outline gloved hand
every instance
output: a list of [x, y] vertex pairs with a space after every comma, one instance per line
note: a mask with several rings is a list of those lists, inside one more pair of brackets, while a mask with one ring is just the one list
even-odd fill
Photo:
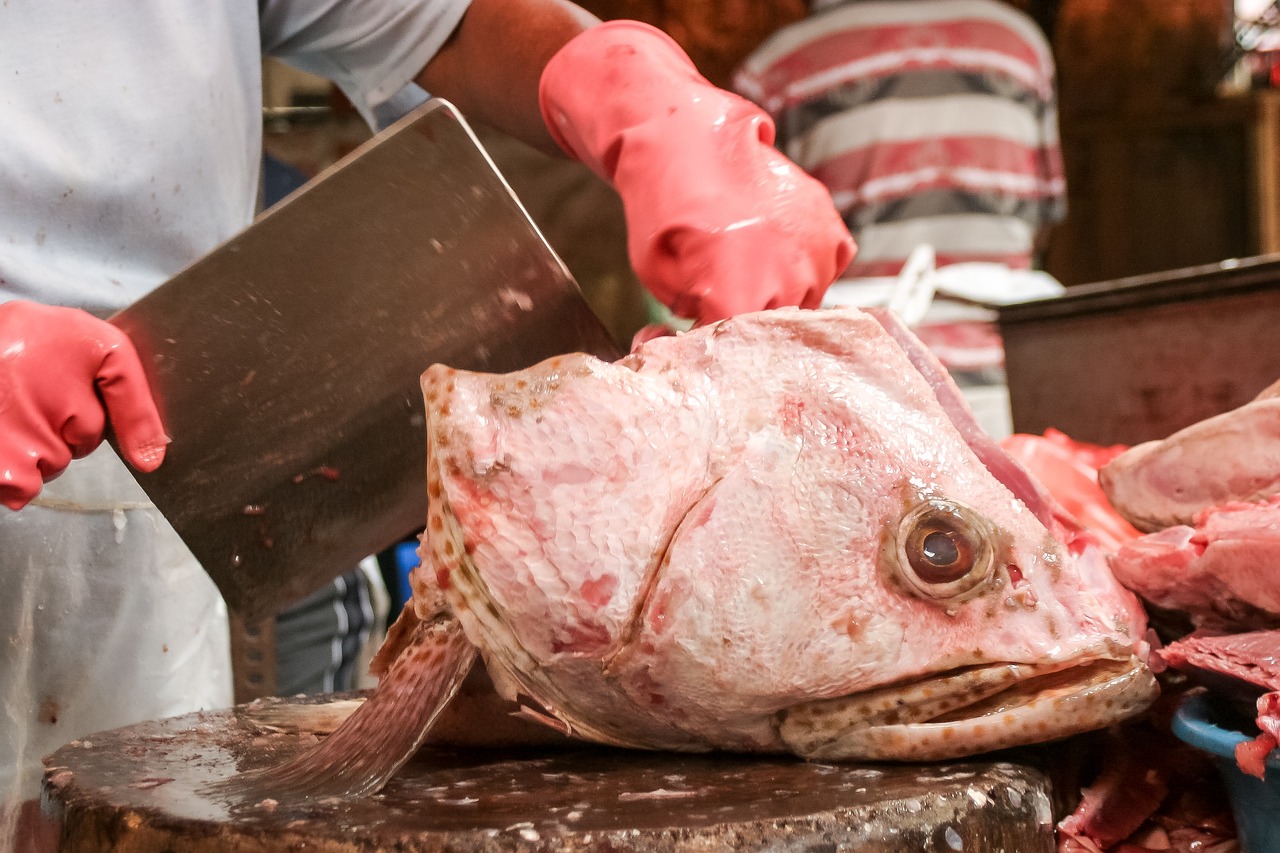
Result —
[[152, 471], [161, 463], [168, 442], [137, 353], [123, 331], [81, 310], [17, 301], [0, 304], [0, 503], [16, 511], [37, 495], [43, 483], [59, 474], [72, 460], [88, 454], [100, 444], [108, 415], [125, 458], [140, 471]]
[[612, 21], [580, 33], [555, 54], [540, 77], [540, 103], [544, 120], [561, 147], [613, 184], [624, 202], [631, 262], [643, 284], [677, 315], [705, 323], [744, 312], [788, 305], [818, 307], [828, 286], [850, 261], [855, 247], [826, 189], [773, 147], [774, 125], [768, 115], [745, 99], [710, 85], [675, 42], [657, 29], [635, 21]]

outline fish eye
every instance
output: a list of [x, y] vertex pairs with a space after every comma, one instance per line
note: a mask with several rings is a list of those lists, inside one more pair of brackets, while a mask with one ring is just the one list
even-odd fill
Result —
[[911, 537], [904, 545], [909, 566], [920, 579], [929, 584], [942, 584], [954, 582], [965, 576], [972, 570], [976, 557], [976, 545], [966, 536], [966, 532], [949, 519], [932, 519], [927, 523], [921, 524], [912, 531]]
[[930, 497], [904, 517], [899, 529], [896, 563], [912, 591], [934, 599], [956, 600], [974, 594], [992, 574], [994, 564], [991, 532], [988, 525], [972, 510], [957, 502]]

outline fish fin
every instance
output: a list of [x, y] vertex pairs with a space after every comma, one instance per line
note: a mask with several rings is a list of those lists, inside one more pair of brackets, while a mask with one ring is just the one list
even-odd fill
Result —
[[352, 797], [372, 794], [381, 789], [420, 747], [437, 716], [457, 691], [477, 655], [457, 620], [442, 611], [433, 619], [421, 620], [408, 607], [397, 622], [406, 624], [399, 633], [412, 632], [395, 659], [387, 667], [372, 696], [320, 744], [276, 766], [243, 773], [212, 786], [217, 794], [247, 801], [268, 797], [284, 802], [331, 797]]
[[512, 715], [519, 719], [525, 719], [551, 729], [566, 737], [572, 737], [574, 732], [570, 724], [550, 714], [526, 705], [521, 705]]
[[369, 673], [380, 678], [386, 674], [394, 663], [412, 643], [416, 635], [416, 629], [422, 620], [418, 618], [414, 609], [412, 598], [405, 603], [399, 616], [388, 630], [383, 642], [372, 658], [369, 668]]
[[434, 723], [426, 743], [469, 748], [502, 748], [563, 745], [567, 743], [562, 724], [557, 722], [550, 729], [541, 717], [534, 719], [523, 714], [521, 705], [503, 698], [498, 694], [485, 667], [477, 663], [465, 679], [458, 692]]
[[253, 729], [266, 734], [283, 733], [295, 735], [307, 734], [327, 735], [332, 733], [364, 703], [365, 699], [359, 698], [312, 704], [299, 704], [278, 699], [258, 700], [238, 710], [238, 718]]

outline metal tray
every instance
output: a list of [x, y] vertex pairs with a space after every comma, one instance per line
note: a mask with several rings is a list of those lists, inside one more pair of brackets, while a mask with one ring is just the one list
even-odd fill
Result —
[[1280, 376], [1280, 255], [1268, 255], [1074, 287], [1060, 297], [1008, 305], [998, 310], [1004, 345], [1014, 431], [1037, 434], [1052, 426], [1083, 442], [1131, 444], [1164, 437], [1182, 427], [1246, 403]]

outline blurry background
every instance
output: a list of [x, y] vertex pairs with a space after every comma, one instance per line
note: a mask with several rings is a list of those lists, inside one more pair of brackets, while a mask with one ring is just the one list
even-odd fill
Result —
[[[1067, 286], [1280, 251], [1280, 88], [1275, 37], [1250, 22], [1275, 16], [1272, 0], [1074, 0], [1008, 0], [1033, 16], [1050, 37], [1058, 66], [1061, 134], [1068, 186], [1068, 218], [1051, 234], [1044, 267]], [[649, 318], [649, 304], [627, 266], [621, 208], [611, 190], [580, 165], [547, 157], [481, 127], [485, 143], [547, 237], [577, 277], [597, 312], [623, 342]], [[586, 0], [582, 4], [603, 18], [633, 17], [660, 26], [682, 44], [708, 79], [725, 86], [734, 67], [772, 31], [807, 14], [806, 0]], [[269, 63], [265, 75], [267, 154], [307, 178], [355, 147], [369, 135], [362, 121], [327, 82]]]

